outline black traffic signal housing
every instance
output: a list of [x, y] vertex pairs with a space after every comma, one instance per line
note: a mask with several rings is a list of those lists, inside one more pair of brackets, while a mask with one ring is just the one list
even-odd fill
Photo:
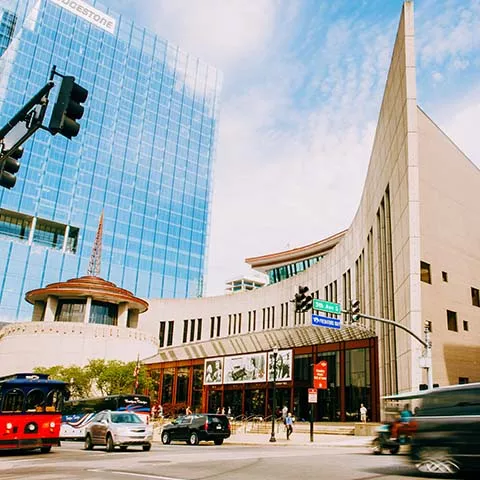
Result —
[[20, 170], [20, 164], [19, 160], [23, 154], [23, 147], [19, 146], [15, 150], [10, 151], [8, 150], [2, 151], [0, 158], [0, 186], [6, 188], [10, 189], [14, 187], [17, 181], [15, 174]]
[[299, 313], [309, 311], [312, 307], [313, 299], [313, 295], [307, 295], [309, 288], [306, 286], [298, 286], [298, 292], [295, 296], [295, 311]]
[[352, 323], [358, 322], [360, 318], [360, 301], [358, 300], [351, 300], [350, 303], [350, 307], [351, 319]]
[[432, 322], [427, 320], [427, 321], [424, 322], [424, 329], [425, 333], [427, 332], [431, 333], [432, 331]]
[[88, 90], [76, 83], [75, 82], [75, 77], [71, 76], [63, 76], [56, 103], [53, 108], [48, 129], [54, 136], [57, 132], [69, 139], [79, 134], [80, 126], [76, 121], [82, 118], [84, 112], [84, 108], [81, 104], [85, 102], [88, 96]]

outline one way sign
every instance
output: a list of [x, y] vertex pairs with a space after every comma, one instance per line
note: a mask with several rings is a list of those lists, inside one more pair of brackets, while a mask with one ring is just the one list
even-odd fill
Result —
[[335, 318], [323, 316], [322, 315], [312, 314], [312, 324], [313, 326], [317, 326], [335, 329], [340, 329], [341, 327], [341, 319], [339, 318]]

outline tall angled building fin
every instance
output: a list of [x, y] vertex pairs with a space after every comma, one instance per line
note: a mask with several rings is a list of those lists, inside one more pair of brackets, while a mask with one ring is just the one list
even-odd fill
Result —
[[102, 237], [103, 233], [103, 218], [104, 214], [102, 210], [96, 235], [91, 255], [87, 272], [87, 276], [100, 276], [101, 266]]

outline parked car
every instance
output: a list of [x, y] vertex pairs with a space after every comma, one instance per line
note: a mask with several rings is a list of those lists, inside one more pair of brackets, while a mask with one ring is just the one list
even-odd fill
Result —
[[473, 383], [435, 389], [423, 396], [421, 406], [414, 418], [416, 423], [416, 430], [412, 443], [410, 456], [419, 471], [431, 474], [451, 474], [460, 471], [467, 471], [480, 470], [480, 383]]
[[88, 450], [92, 450], [94, 446], [99, 445], [106, 446], [107, 452], [112, 452], [117, 445], [121, 450], [125, 450], [130, 446], [141, 446], [145, 452], [150, 450], [153, 437], [153, 427], [144, 423], [136, 414], [127, 412], [117, 412], [106, 410], [96, 415], [86, 429], [84, 449]]
[[218, 414], [194, 414], [182, 416], [178, 418], [171, 423], [164, 426], [162, 430], [161, 439], [163, 444], [167, 445], [172, 441], [185, 441], [191, 445], [196, 445], [201, 441], [212, 441], [217, 445], [221, 445], [226, 438], [230, 437], [231, 431], [229, 419], [226, 415]]

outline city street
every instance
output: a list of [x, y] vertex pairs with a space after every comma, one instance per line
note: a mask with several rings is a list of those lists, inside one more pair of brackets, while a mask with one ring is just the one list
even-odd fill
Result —
[[155, 442], [150, 452], [144, 452], [134, 447], [125, 452], [106, 453], [104, 449], [98, 447], [93, 451], [84, 451], [82, 443], [64, 442], [62, 447], [53, 449], [50, 454], [41, 454], [36, 452], [0, 454], [0, 477], [4, 480], [22, 479], [37, 480], [133, 480], [137, 479], [166, 480], [222, 479], [230, 480], [259, 479], [291, 480], [296, 479], [330, 478], [335, 480], [360, 479], [396, 479], [429, 478], [419, 475], [408, 463], [405, 455], [372, 455], [365, 447], [338, 447], [277, 444], [255, 445], [231, 445], [215, 446], [209, 443], [192, 446], [177, 444], [165, 446]]

